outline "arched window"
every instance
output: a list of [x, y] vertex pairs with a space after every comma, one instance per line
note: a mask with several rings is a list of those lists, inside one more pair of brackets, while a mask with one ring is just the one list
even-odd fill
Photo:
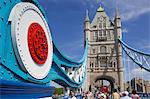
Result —
[[116, 67], [116, 62], [114, 62], [114, 67]]
[[93, 54], [97, 53], [96, 52], [95, 48], [93, 48]]
[[103, 28], [106, 28], [106, 17], [103, 17]]
[[103, 30], [103, 36], [106, 36], [106, 30]]
[[102, 64], [100, 64], [102, 68], [103, 67], [107, 67], [107, 60], [101, 60], [101, 62], [100, 63]]
[[102, 27], [102, 23], [100, 21], [99, 26], [100, 30]]
[[110, 67], [113, 67], [113, 62], [111, 60], [110, 65]]
[[97, 38], [97, 36], [98, 32], [96, 31], [94, 31], [93, 34], [93, 40], [96, 40]]
[[100, 53], [106, 53], [107, 51], [106, 46], [101, 46], [100, 49]]
[[93, 68], [94, 65], [93, 62], [90, 62], [90, 68]]
[[103, 36], [102, 35], [102, 30], [100, 30], [99, 33], [99, 37]]

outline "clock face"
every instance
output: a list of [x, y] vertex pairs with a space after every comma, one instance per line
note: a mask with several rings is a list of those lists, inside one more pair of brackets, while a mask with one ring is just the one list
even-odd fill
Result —
[[51, 67], [52, 62], [53, 52], [52, 40], [49, 28], [47, 23], [44, 17], [39, 9], [33, 4], [25, 2], [21, 2], [14, 6], [14, 7], [11, 12], [9, 17], [9, 21], [11, 21], [11, 33], [15, 54], [20, 65], [21, 69], [28, 73], [33, 77], [37, 79], [41, 79], [45, 78], [48, 74]]

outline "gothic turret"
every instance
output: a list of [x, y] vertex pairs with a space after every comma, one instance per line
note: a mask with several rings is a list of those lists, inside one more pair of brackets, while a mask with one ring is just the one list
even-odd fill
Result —
[[84, 41], [86, 41], [86, 38], [89, 42], [90, 38], [90, 20], [88, 14], [88, 10], [86, 10], [86, 16], [84, 22], [84, 33], [85, 37], [84, 35]]
[[119, 11], [116, 7], [115, 18], [114, 22], [116, 30], [115, 32], [117, 33], [117, 38], [122, 39], [122, 35], [121, 26], [121, 18], [119, 12]]
[[117, 60], [117, 67], [118, 65], [117, 69], [118, 67], [119, 80], [120, 90], [123, 91], [123, 71], [122, 56], [122, 49], [121, 45], [118, 41], [118, 39], [122, 39], [122, 35], [121, 24], [121, 17], [120, 16], [119, 11], [120, 10], [116, 9], [115, 16], [114, 25], [115, 23], [115, 34], [116, 38], [115, 36], [116, 40], [116, 46], [117, 58], [118, 62]]

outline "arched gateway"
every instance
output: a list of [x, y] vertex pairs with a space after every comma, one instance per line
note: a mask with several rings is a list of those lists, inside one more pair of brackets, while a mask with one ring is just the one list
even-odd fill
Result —
[[118, 38], [121, 39], [122, 39], [121, 23], [121, 19], [119, 14], [117, 10], [116, 11], [114, 21], [111, 20], [107, 15], [102, 7], [99, 7], [93, 20], [90, 23], [90, 20], [88, 16], [88, 11], [84, 22], [84, 36], [85, 42], [87, 38], [88, 40], [88, 54], [87, 73], [87, 77], [86, 86], [85, 90], [88, 91], [90, 86], [90, 89], [94, 87], [95, 87], [97, 81], [100, 80], [106, 80], [110, 83], [111, 87], [111, 92], [113, 88], [118, 88], [119, 90], [123, 90], [123, 74], [122, 55], [122, 49], [119, 43], [118, 42]]
[[[104, 86], [108, 87], [109, 89], [108, 88], [109, 92], [112, 92], [114, 90], [114, 86], [115, 80], [114, 78], [110, 76], [106, 76], [102, 75], [103, 76], [96, 76], [98, 77], [94, 80], [96, 81], [92, 83], [96, 86], [94, 87], [98, 86], [96, 87], [101, 87], [102, 90], [102, 86]], [[108, 85], [104, 84], [106, 85], [103, 84], [103, 80], [110, 82], [109, 83], [109, 85], [107, 84]], [[96, 83], [99, 81], [100, 81], [100, 83]]]

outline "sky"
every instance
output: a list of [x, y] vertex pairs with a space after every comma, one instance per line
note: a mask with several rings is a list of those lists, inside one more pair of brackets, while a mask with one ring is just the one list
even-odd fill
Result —
[[[148, 0], [39, 0], [40, 3], [44, 9], [46, 13], [47, 19], [48, 17], [48, 22], [51, 32], [53, 39], [56, 45], [60, 50], [63, 53], [69, 58], [73, 59], [74, 60], [78, 60], [82, 57], [84, 50], [83, 44], [84, 38], [83, 25], [86, 12], [86, 9], [88, 9], [89, 13], [90, 20], [92, 21], [98, 7], [101, 5], [104, 7], [105, 11], [110, 18], [112, 20], [113, 20], [115, 12], [116, 7], [120, 9], [119, 10], [121, 17], [122, 22], [123, 40], [125, 42], [130, 46], [134, 48], [142, 51], [146, 53], [150, 53], [150, 1]], [[148, 72], [144, 72], [144, 74], [146, 79], [150, 80], [150, 77], [147, 76]], [[131, 71], [140, 71], [140, 70], [137, 66], [135, 70], [133, 67]], [[137, 75], [141, 75], [141, 72], [140, 74], [138, 73]], [[126, 75], [127, 79], [128, 75]]]

